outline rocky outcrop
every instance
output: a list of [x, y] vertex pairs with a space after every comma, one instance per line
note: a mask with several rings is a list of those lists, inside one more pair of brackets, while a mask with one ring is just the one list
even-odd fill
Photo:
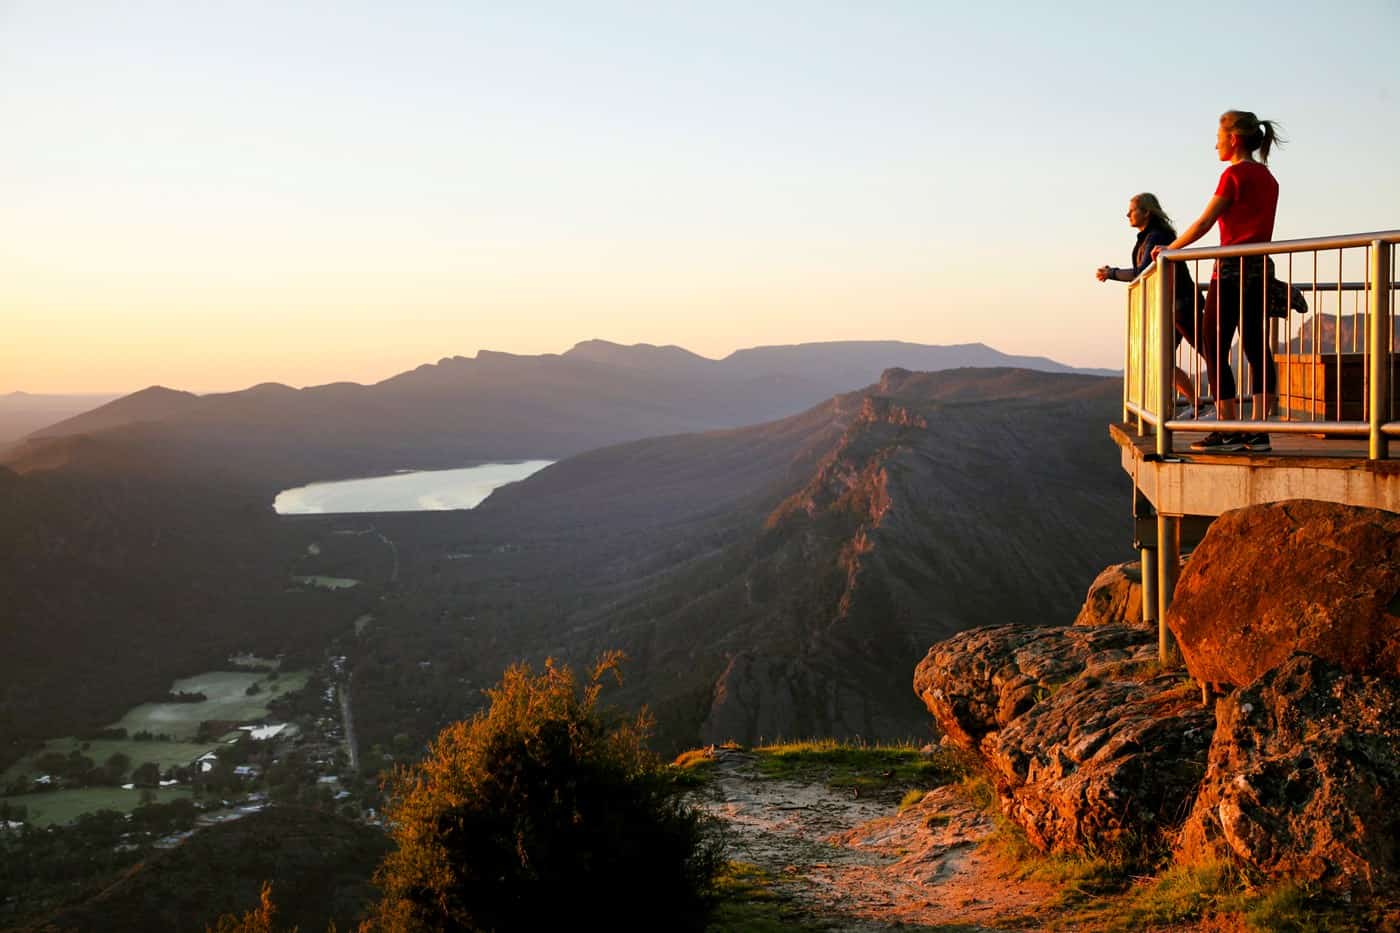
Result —
[[1155, 665], [1129, 662], [1089, 669], [984, 742], [985, 754], [1001, 791], [1003, 811], [1023, 829], [1031, 843], [1046, 852], [1088, 852], [1111, 856], [1134, 856], [1161, 845], [1165, 829], [1181, 825], [1204, 771], [1215, 717], [1201, 706], [1199, 692], [1177, 674], [1143, 675]]
[[1144, 627], [1142, 600], [1141, 566], [1137, 561], [1107, 566], [1090, 585], [1084, 604], [1074, 622], [1076, 626], [1122, 625], [1133, 627]]
[[1400, 677], [1400, 514], [1297, 499], [1228, 513], [1217, 519], [1183, 571], [1166, 621], [1178, 639], [1187, 668], [1198, 681], [1247, 685], [1297, 651], [1318, 655], [1351, 672]]
[[1003, 812], [1024, 830], [1028, 839], [1043, 851], [1132, 856], [1162, 847], [1166, 831], [1181, 825], [1203, 772], [1214, 723], [1213, 714], [1201, 707], [1199, 691], [1178, 674], [1158, 672], [1154, 633], [1118, 625], [1059, 627], [1001, 626], [962, 633], [932, 647], [915, 674], [915, 689], [951, 741], [982, 756], [995, 781]]
[[1394, 894], [1400, 884], [1400, 811], [1395, 807], [1400, 790], [1400, 680], [1345, 673], [1317, 657], [1297, 653], [1281, 666], [1217, 703], [1217, 725], [1205, 778], [1178, 845], [1180, 858], [1189, 862], [1224, 856], [1237, 858], [1265, 875], [1319, 883], [1336, 891]]
[[978, 751], [985, 737], [1003, 728], [1088, 668], [1120, 661], [1151, 658], [1155, 641], [1147, 632], [1115, 626], [1089, 627], [1042, 627], [1026, 625], [1007, 625], [970, 630], [933, 645], [915, 670], [914, 689], [946, 735], [966, 749]]

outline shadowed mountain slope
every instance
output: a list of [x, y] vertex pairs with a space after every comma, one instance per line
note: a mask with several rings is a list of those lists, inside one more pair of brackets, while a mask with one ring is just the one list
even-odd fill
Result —
[[[406, 573], [423, 588], [407, 600], [451, 607], [450, 593], [476, 593], [470, 621], [448, 609], [437, 620], [404, 610], [380, 626], [361, 656], [376, 690], [423, 696], [423, 672], [404, 669], [406, 659], [437, 658], [465, 642], [483, 668], [449, 672], [474, 682], [502, 658], [559, 655], [581, 664], [608, 647], [621, 647], [631, 656], [624, 696], [656, 709], [664, 740], [676, 742], [804, 735], [902, 737], [923, 732], [927, 718], [895, 671], [910, 671], [931, 641], [971, 626], [1012, 620], [1064, 624], [1082, 601], [1084, 582], [1122, 550], [1121, 475], [1101, 453], [1103, 428], [1121, 402], [1119, 382], [1107, 379], [1006, 370], [965, 370], [926, 374], [893, 370], [870, 389], [844, 394], [795, 418], [739, 430], [651, 439], [573, 457], [495, 493], [477, 511], [418, 523], [404, 516], [381, 516], [376, 525], [400, 543]], [[485, 624], [495, 599], [505, 630]], [[439, 680], [447, 707], [461, 698]]]
[[261, 884], [272, 881], [279, 929], [321, 930], [331, 921], [340, 929], [352, 929], [378, 895], [369, 878], [391, 844], [381, 830], [326, 813], [290, 807], [275, 807], [226, 823], [204, 828], [180, 844], [138, 864], [101, 893], [43, 919], [41, 929], [96, 931], [200, 930], [213, 927], [221, 914], [240, 915], [258, 907]]

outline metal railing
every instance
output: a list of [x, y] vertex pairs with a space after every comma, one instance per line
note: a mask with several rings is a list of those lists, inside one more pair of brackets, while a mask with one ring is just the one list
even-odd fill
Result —
[[[1370, 459], [1387, 459], [1389, 438], [1400, 436], [1400, 355], [1395, 324], [1399, 230], [1165, 252], [1128, 287], [1123, 420], [1136, 419], [1140, 434], [1155, 428], [1157, 455], [1171, 455], [1173, 431], [1278, 432], [1368, 438]], [[1178, 382], [1189, 382], [1190, 418], [1177, 418]], [[1189, 307], [1174, 278], [1184, 270], [1196, 284]], [[1216, 272], [1218, 300], [1213, 309], [1203, 295]], [[1223, 389], [1221, 400], [1201, 391], [1206, 383]], [[1255, 417], [1241, 417], [1234, 409], [1247, 404]], [[1186, 323], [1184, 339], [1176, 339], [1178, 319]], [[1214, 403], [1216, 421], [1200, 417]], [[1239, 376], [1237, 385], [1250, 391], [1230, 390], [1231, 376]], [[1307, 312], [1294, 311], [1302, 298]], [[1231, 322], [1230, 307], [1239, 309]]]

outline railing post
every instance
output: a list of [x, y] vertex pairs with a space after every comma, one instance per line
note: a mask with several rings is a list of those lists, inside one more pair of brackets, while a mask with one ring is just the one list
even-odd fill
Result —
[[1369, 438], [1369, 460], [1388, 459], [1388, 438], [1381, 432], [1389, 411], [1392, 332], [1391, 306], [1390, 259], [1391, 244], [1378, 239], [1371, 243], [1371, 256], [1368, 342], [1370, 359]]
[[1156, 269], [1159, 301], [1156, 309], [1158, 324], [1157, 330], [1158, 346], [1152, 349], [1159, 382], [1158, 389], [1158, 421], [1156, 433], [1156, 452], [1159, 457], [1168, 457], [1172, 452], [1172, 435], [1166, 424], [1175, 414], [1174, 320], [1173, 305], [1175, 291], [1172, 276], [1174, 269], [1164, 256], [1158, 255]]
[[1173, 635], [1167, 625], [1167, 613], [1172, 600], [1180, 568], [1180, 516], [1163, 515], [1159, 512], [1157, 518], [1157, 614], [1159, 645], [1159, 660], [1164, 668], [1178, 667], [1181, 661], [1180, 654]]
[[1126, 306], [1127, 310], [1124, 333], [1125, 337], [1123, 367], [1124, 376], [1122, 394], [1122, 423], [1129, 423], [1131, 415], [1128, 407], [1130, 396], [1129, 385], [1132, 374], [1131, 362], [1132, 358], [1132, 341], [1133, 335], [1132, 318], [1133, 314], [1132, 303], [1132, 290], [1130, 285], [1128, 292]]

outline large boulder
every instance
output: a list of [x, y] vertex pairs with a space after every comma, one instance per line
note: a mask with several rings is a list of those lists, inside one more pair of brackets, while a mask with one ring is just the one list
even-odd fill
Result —
[[1089, 667], [1154, 656], [1155, 634], [1119, 626], [1079, 627], [1043, 627], [1027, 625], [1006, 625], [965, 631], [932, 646], [915, 670], [914, 689], [949, 739], [969, 750], [977, 751], [986, 735], [1000, 730]]
[[1073, 623], [1077, 626], [1122, 625], [1133, 627], [1144, 627], [1142, 600], [1142, 576], [1140, 562], [1131, 562], [1108, 566], [1098, 575], [1090, 586], [1084, 603]]
[[1201, 682], [1247, 685], [1298, 650], [1324, 657], [1350, 672], [1400, 677], [1400, 514], [1311, 501], [1295, 500], [1238, 510], [1219, 517], [1184, 568], [1166, 621], [1178, 640], [1187, 669]]
[[1230, 855], [1268, 876], [1318, 883], [1338, 892], [1395, 894], [1400, 884], [1400, 712], [1400, 680], [1349, 674], [1315, 656], [1299, 654], [1217, 704], [1217, 725], [1204, 781], [1178, 843], [1178, 858], [1188, 863]]
[[1166, 833], [1182, 824], [1206, 767], [1207, 752], [1215, 725], [1213, 713], [1201, 706], [1199, 690], [1176, 673], [1156, 673], [1156, 664], [1140, 661], [1101, 666], [1084, 672], [982, 743], [997, 783], [1003, 811], [1024, 830], [1029, 841], [1043, 851], [1137, 857], [1165, 847]]

